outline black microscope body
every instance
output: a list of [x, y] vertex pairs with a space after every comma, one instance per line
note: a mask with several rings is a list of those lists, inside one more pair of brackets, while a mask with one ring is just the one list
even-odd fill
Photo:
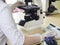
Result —
[[25, 12], [24, 20], [21, 20], [19, 23], [19, 25], [24, 26], [26, 22], [34, 20], [37, 20], [35, 21], [39, 20], [39, 15], [38, 17], [37, 12], [40, 8], [36, 5], [32, 4], [30, 5], [28, 4], [29, 2], [32, 3], [32, 0], [25, 0], [25, 5], [20, 7], [19, 5], [18, 8], [23, 9]]
[[52, 6], [52, 2], [55, 2], [57, 0], [49, 0], [49, 4], [48, 11], [50, 13], [54, 12], [54, 11], [58, 9], [53, 5]]
[[58, 9], [53, 5], [52, 6], [52, 2], [55, 2], [57, 0], [49, 0], [49, 6], [47, 10], [48, 10], [46, 13], [47, 16], [54, 12], [54, 11]]

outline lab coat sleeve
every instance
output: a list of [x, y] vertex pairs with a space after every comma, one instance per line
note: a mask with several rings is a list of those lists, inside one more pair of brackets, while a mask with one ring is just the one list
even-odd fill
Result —
[[7, 9], [9, 9], [8, 6], [6, 7], [1, 11], [0, 12], [0, 28], [7, 38], [11, 43], [13, 45], [23, 45], [24, 41], [24, 36], [22, 32], [17, 30], [16, 26], [13, 19], [11, 14], [9, 10]]

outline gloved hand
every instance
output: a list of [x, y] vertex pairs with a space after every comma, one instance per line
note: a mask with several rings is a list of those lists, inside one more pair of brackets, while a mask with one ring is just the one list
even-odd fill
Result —
[[42, 34], [36, 34], [30, 35], [34, 37], [35, 35], [35, 37], [39, 37], [40, 39], [39, 38], [40, 42], [44, 41], [45, 37], [55, 36], [57, 34], [53, 31], [48, 31]]
[[45, 37], [55, 36], [57, 34], [53, 31], [48, 31], [42, 34], [34, 34], [30, 36], [37, 37], [38, 37], [40, 41], [40, 42], [44, 41]]

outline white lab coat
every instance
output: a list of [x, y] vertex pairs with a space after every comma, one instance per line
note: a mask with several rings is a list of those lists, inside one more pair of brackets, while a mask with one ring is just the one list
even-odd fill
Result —
[[12, 45], [23, 45], [24, 41], [24, 36], [22, 32], [17, 30], [16, 26], [13, 19], [9, 9], [9, 6], [6, 4], [1, 0], [0, 1], [0, 45], [5, 45], [6, 41], [7, 43], [7, 38], [11, 44]]

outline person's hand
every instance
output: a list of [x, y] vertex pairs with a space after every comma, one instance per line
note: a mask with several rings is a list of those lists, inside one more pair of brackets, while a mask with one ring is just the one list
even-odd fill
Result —
[[[55, 31], [48, 31], [43, 34], [38, 34], [28, 35], [25, 37], [25, 41], [24, 44], [26, 45], [31, 44], [29, 45], [33, 44], [37, 44], [43, 41], [44, 41], [45, 36], [46, 37], [53, 36], [57, 35], [53, 32]], [[28, 43], [27, 44], [27, 42], [28, 42]]]

